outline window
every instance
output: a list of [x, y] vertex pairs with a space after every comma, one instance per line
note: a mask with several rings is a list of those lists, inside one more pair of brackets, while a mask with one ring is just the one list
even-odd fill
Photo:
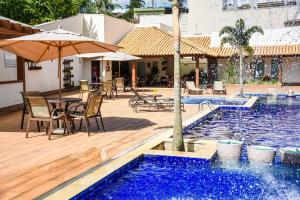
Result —
[[223, 10], [239, 10], [248, 9], [255, 8], [253, 9], [262, 8], [278, 7], [289, 6], [295, 6], [297, 5], [297, 1], [295, 0], [223, 0]]
[[17, 67], [17, 56], [14, 54], [4, 51], [3, 52], [4, 59], [3, 57], [4, 61], [5, 68], [6, 67]]
[[146, 74], [146, 66], [145, 62], [137, 62], [137, 76], [145, 76]]
[[250, 9], [251, 7], [251, 0], [237, 0], [237, 8], [240, 9]]
[[4, 84], [14, 82], [18, 82], [24, 80], [24, 72], [25, 68], [24, 63], [24, 59], [21, 58], [16, 56], [17, 55], [1, 50], [0, 51], [0, 72], [1, 70], [0, 77], [0, 84]]

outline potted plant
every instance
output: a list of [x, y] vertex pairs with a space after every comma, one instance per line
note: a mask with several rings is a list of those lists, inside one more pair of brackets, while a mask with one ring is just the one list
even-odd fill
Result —
[[240, 159], [241, 151], [241, 150], [243, 143], [242, 141], [233, 140], [229, 140], [229, 139], [227, 140], [219, 140], [217, 143], [217, 153], [220, 159], [223, 160], [233, 160], [237, 161]]
[[299, 165], [300, 165], [300, 148], [292, 147], [284, 147], [286, 148], [282, 148], [279, 150], [280, 154], [281, 160], [284, 164]]
[[266, 146], [252, 145], [247, 147], [248, 160], [250, 161], [261, 162], [266, 162], [268, 163], [273, 162], [276, 153], [276, 149], [271, 147]]

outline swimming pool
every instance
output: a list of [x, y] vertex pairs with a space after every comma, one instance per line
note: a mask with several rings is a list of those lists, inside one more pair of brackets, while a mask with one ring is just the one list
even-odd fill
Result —
[[207, 160], [192, 158], [145, 155], [138, 158], [104, 179], [98, 182], [79, 194], [72, 198], [72, 200], [119, 199], [128, 199], [132, 200], [139, 199], [205, 199], [210, 200], [214, 199], [218, 200], [253, 199], [300, 199], [300, 171], [293, 167], [281, 166], [269, 166], [266, 168], [237, 166], [228, 168], [212, 164]]
[[207, 102], [207, 101], [214, 105], [243, 105], [250, 99], [246, 98], [235, 98], [217, 97], [183, 97], [182, 100], [183, 103], [188, 104], [199, 104], [203, 102]]
[[[164, 156], [143, 155], [133, 160], [72, 198], [73, 200], [104, 199], [206, 199], [231, 199], [281, 199], [300, 199], [300, 168], [281, 164], [278, 159], [273, 165], [265, 164], [259, 165], [247, 162], [245, 148], [244, 148], [242, 161], [233, 165], [226, 165], [217, 162], [196, 158]], [[300, 99], [283, 97], [275, 98], [260, 97], [251, 110], [225, 110], [221, 107], [195, 123], [185, 128], [185, 137], [193, 137], [209, 139], [220, 139], [224, 138], [245, 139], [246, 143], [265, 145], [276, 147], [289, 146], [300, 146]]]
[[282, 97], [274, 98], [260, 97], [251, 110], [224, 110], [220, 109], [203, 120], [200, 120], [185, 129], [185, 137], [194, 138], [192, 137], [211, 139], [224, 139], [231, 138], [240, 140], [244, 140], [249, 144], [254, 144], [265, 145], [275, 147], [296, 146], [300, 147], [300, 98], [294, 98]]

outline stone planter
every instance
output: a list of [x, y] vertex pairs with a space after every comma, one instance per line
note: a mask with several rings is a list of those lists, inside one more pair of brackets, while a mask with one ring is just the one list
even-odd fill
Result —
[[231, 160], [238, 161], [240, 158], [242, 145], [243, 143], [242, 141], [230, 140], [219, 140], [217, 143], [217, 153], [220, 159], [223, 160]]
[[295, 165], [300, 166], [300, 148], [290, 147], [284, 147], [286, 148], [282, 148], [279, 150], [280, 154], [281, 160], [284, 164]]
[[274, 158], [275, 158], [276, 150], [275, 148], [264, 146], [252, 145], [254, 146], [248, 146], [247, 148], [248, 160], [251, 161], [260, 162], [264, 162], [268, 163], [273, 162]]

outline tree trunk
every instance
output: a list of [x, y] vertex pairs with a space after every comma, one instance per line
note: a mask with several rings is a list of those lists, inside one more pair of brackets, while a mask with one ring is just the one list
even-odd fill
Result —
[[182, 130], [182, 125], [181, 104], [181, 92], [180, 71], [180, 35], [179, 14], [179, 9], [178, 0], [173, 0], [173, 26], [174, 48], [174, 102], [174, 109], [175, 117], [174, 115], [173, 134], [173, 138], [172, 149], [176, 151], [184, 151], [184, 144]]
[[243, 96], [243, 52], [240, 48], [239, 53], [239, 66], [240, 64], [239, 69], [240, 85], [240, 96]]

